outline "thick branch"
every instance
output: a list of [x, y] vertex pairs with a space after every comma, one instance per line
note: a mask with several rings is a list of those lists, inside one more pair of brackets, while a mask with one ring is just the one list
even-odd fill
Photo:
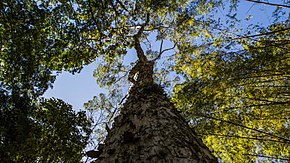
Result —
[[279, 7], [290, 8], [290, 6], [279, 4], [270, 3], [256, 0], [245, 0], [247, 1], [255, 3], [258, 3], [267, 5]]
[[139, 61], [143, 62], [147, 62], [148, 61], [147, 58], [144, 53], [143, 49], [141, 47], [139, 39], [141, 36], [143, 32], [146, 25], [148, 25], [149, 21], [149, 12], [146, 17], [146, 22], [142, 25], [141, 26], [141, 27], [137, 33], [137, 34], [133, 36], [134, 38], [134, 48], [136, 49], [137, 53], [137, 54]]
[[141, 62], [147, 62], [147, 57], [146, 57], [142, 48], [140, 44], [140, 42], [138, 38], [134, 36], [134, 47], [136, 50], [138, 58]]

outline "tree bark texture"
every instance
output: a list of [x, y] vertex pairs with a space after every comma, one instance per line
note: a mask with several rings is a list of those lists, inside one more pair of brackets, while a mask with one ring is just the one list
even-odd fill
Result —
[[217, 162], [217, 160], [197, 136], [194, 135], [194, 131], [192, 130], [174, 107], [164, 92], [162, 88], [155, 84], [149, 84], [145, 85], [140, 85], [131, 89], [130, 94], [119, 114], [116, 118], [111, 130], [110, 130], [104, 143], [105, 144], [99, 146], [99, 156], [95, 162], [98, 163], [185, 163], [206, 162], [208, 163]]

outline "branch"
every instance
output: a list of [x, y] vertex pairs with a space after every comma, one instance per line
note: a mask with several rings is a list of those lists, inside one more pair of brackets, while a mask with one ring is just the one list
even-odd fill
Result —
[[258, 3], [267, 5], [279, 7], [290, 8], [290, 6], [279, 4], [270, 3], [256, 0], [245, 0], [247, 1], [255, 3]]
[[271, 141], [279, 143], [285, 143], [285, 142], [277, 140], [269, 139], [264, 139], [257, 137], [259, 136], [253, 137], [247, 137], [235, 135], [229, 135], [215, 134], [211, 134], [213, 133], [206, 134], [203, 133], [199, 135], [198, 133], [198, 136], [202, 136], [200, 137], [207, 135], [212, 135], [220, 137], [234, 138], [243, 139], [250, 139], [260, 141]]
[[89, 10], [92, 18], [97, 27], [98, 27], [98, 24], [100, 24], [96, 21], [92, 8], [91, 0], [87, 1], [89, 2]]
[[[162, 44], [163, 44], [163, 40], [162, 40], [162, 43], [160, 49], [159, 55], [156, 58], [151, 61], [156, 61], [157, 60], [160, 59], [161, 56], [162, 54], [167, 51], [172, 50], [176, 47], [176, 43], [174, 43], [174, 46], [170, 48], [162, 50]], [[162, 51], [161, 50], [162, 50]]]
[[133, 36], [137, 38], [141, 37], [142, 34], [146, 25], [148, 25], [148, 24], [150, 20], [150, 16], [149, 15], [151, 14], [147, 13], [146, 18], [146, 19], [145, 23], [141, 25], [141, 27], [137, 33], [137, 34]]
[[282, 140], [286, 142], [290, 142], [290, 140], [289, 140], [286, 138], [279, 136], [263, 131], [253, 128], [240, 124], [234, 122], [221, 119], [208, 116], [199, 114], [194, 114], [194, 115], [210, 119], [217, 120], [223, 122], [224, 122], [237, 126], [251, 130], [267, 135], [271, 137], [274, 137]]
[[[102, 30], [102, 28], [100, 22], [99, 24], [95, 17], [93, 12], [92, 7], [91, 0], [87, 1], [89, 2], [89, 11], [91, 15], [91, 17], [96, 26], [99, 31], [103, 31]], [[100, 41], [102, 39], [103, 35], [103, 34], [104, 33], [100, 32], [100, 37], [98, 41]]]
[[122, 8], [129, 13], [128, 9], [125, 7], [123, 3], [118, 0], [116, 0], [117, 4], [118, 2]]
[[163, 40], [162, 38], [160, 45], [159, 56], [158, 54], [157, 58], [160, 58], [161, 53], [162, 55], [163, 44]]
[[119, 17], [119, 13], [115, 7], [112, 1], [110, 1], [111, 4], [114, 11], [115, 11], [117, 17], [118, 15]]
[[290, 28], [287, 28], [279, 30], [263, 33], [254, 35], [247, 36], [244, 36], [236, 38], [234, 38], [231, 40], [236, 40], [240, 39], [249, 38], [261, 36], [268, 35], [281, 32], [285, 31], [290, 30]]
[[148, 60], [144, 53], [144, 52], [141, 47], [139, 39], [141, 36], [143, 32], [146, 25], [148, 25], [150, 18], [149, 20], [150, 16], [149, 18], [149, 13], [147, 13], [146, 20], [144, 24], [142, 25], [141, 26], [141, 27], [137, 33], [138, 34], [136, 34], [133, 36], [134, 40], [134, 48], [136, 49], [138, 58], [141, 62], [147, 62]]
[[[148, 41], [148, 45], [149, 47], [147, 48], [152, 49], [151, 43], [149, 39], [146, 37], [147, 43]], [[145, 45], [147, 46], [146, 43]]]
[[[257, 34], [255, 35], [250, 35], [246, 36], [236, 35], [239, 37], [231, 38], [227, 38], [221, 41], [227, 41], [238, 40], [247, 38], [251, 38], [255, 37], [268, 35], [277, 33], [285, 31], [290, 30], [290, 26], [289, 28], [287, 28], [279, 30], [269, 32]], [[214, 42], [210, 42], [206, 44], [203, 45], [205, 46], [210, 46], [214, 44], [216, 42], [212, 41]], [[288, 40], [274, 40], [278, 42], [281, 41], [286, 41], [286, 45], [288, 44]], [[202, 46], [198, 47], [196, 48], [201, 48]]]
[[243, 155], [245, 155], [255, 157], [261, 157], [273, 159], [284, 160], [288, 161], [287, 160], [289, 161], [290, 159], [288, 158], [281, 158], [273, 156], [269, 156], [258, 154], [248, 154], [244, 153]]

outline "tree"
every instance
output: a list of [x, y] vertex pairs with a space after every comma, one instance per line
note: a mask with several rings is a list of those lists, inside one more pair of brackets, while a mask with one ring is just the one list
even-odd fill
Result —
[[87, 118], [84, 112], [77, 112], [73, 111], [71, 106], [61, 100], [55, 99], [45, 99], [40, 97], [52, 84], [55, 78], [53, 74], [53, 70], [69, 69], [74, 73], [82, 66], [75, 62], [75, 58], [67, 57], [65, 53], [69, 51], [69, 47], [65, 50], [66, 45], [73, 41], [77, 36], [64, 32], [69, 25], [62, 24], [62, 27], [58, 24], [62, 19], [60, 12], [57, 8], [53, 9], [34, 1], [0, 1], [0, 38], [1, 42], [0, 53], [0, 162], [35, 162], [39, 161], [48, 162], [77, 162], [81, 160], [83, 155], [83, 149], [86, 145], [90, 131], [90, 122]]
[[[102, 53], [102, 62], [98, 67], [96, 74], [99, 84], [103, 86], [110, 86], [114, 83], [112, 90], [116, 87], [116, 83], [120, 78], [122, 72], [123, 64], [121, 59], [126, 53], [125, 48], [133, 48], [137, 51], [138, 60], [134, 67], [129, 72], [129, 80], [135, 85], [129, 90], [131, 92], [127, 101], [131, 101], [141, 106], [148, 104], [143, 102], [139, 104], [135, 97], [143, 98], [141, 94], [145, 91], [146, 93], [144, 98], [149, 100], [151, 92], [147, 90], [152, 88], [152, 94], [162, 100], [168, 108], [156, 110], [156, 116], [143, 114], [140, 113], [139, 118], [143, 117], [150, 119], [155, 123], [160, 124], [160, 126], [155, 128], [153, 123], [146, 123], [146, 121], [136, 119], [132, 119], [137, 107], [132, 105], [126, 112], [121, 110], [120, 115], [116, 122], [105, 141], [105, 145], [99, 145], [98, 151], [88, 151], [88, 156], [97, 157], [97, 161], [103, 162], [124, 161], [130, 162], [143, 161], [168, 161], [172, 160], [179, 161], [202, 161], [215, 162], [217, 161], [192, 132], [176, 111], [169, 111], [174, 108], [164, 96], [162, 91], [157, 86], [153, 84], [153, 67], [154, 61], [158, 60], [165, 51], [173, 50], [176, 46], [187, 42], [181, 39], [181, 33], [183, 26], [183, 22], [192, 21], [190, 16], [194, 17], [191, 7], [200, 5], [195, 2], [190, 3], [187, 7], [187, 3], [182, 1], [169, 3], [164, 1], [160, 2], [142, 1], [138, 2], [130, 1], [121, 2], [117, 1], [107, 2], [103, 2], [95, 4], [89, 0], [86, 4], [89, 9], [90, 17], [85, 20], [91, 23], [90, 30], [98, 34], [91, 36], [98, 43], [96, 48]], [[159, 52], [152, 52], [150, 48], [145, 54], [141, 47], [141, 42], [147, 38], [150, 32], [157, 32], [157, 38], [161, 43]], [[174, 39], [169, 37], [174, 35], [179, 41], [174, 41], [174, 46], [167, 49], [162, 48], [164, 39]], [[153, 144], [156, 144], [157, 151], [151, 154], [147, 152]], [[159, 130], [166, 129], [170, 121], [174, 127], [166, 130], [166, 135]], [[177, 145], [184, 139], [190, 142], [184, 144], [184, 148]], [[144, 113], [152, 109], [157, 105], [149, 107], [144, 107]], [[145, 55], [152, 55], [157, 53], [154, 59], [150, 60]], [[154, 140], [155, 138], [165, 142], [163, 146]], [[180, 13], [176, 13], [176, 9], [181, 5], [186, 7], [180, 9]], [[146, 144], [146, 139], [152, 137], [151, 144]], [[167, 119], [168, 122], [158, 122], [159, 117], [161, 119]], [[140, 130], [148, 125], [148, 131], [144, 132]], [[94, 108], [92, 100], [87, 108]], [[181, 154], [171, 154], [170, 150], [174, 151]], [[138, 79], [134, 80], [135, 74], [138, 74]], [[176, 133], [183, 133], [179, 138]], [[189, 144], [195, 144], [195, 149]], [[100, 27], [103, 25], [109, 25], [104, 28]], [[202, 9], [203, 1], [200, 8], [196, 10]], [[164, 10], [164, 5], [169, 8]], [[154, 89], [158, 91], [154, 95]], [[141, 125], [136, 128], [133, 127], [136, 125]], [[134, 155], [130, 158], [127, 158], [129, 155]], [[164, 14], [165, 10], [169, 14]], [[172, 14], [178, 18], [173, 18]], [[155, 133], [155, 129], [160, 131]], [[145, 155], [141, 159], [140, 155]], [[123, 119], [125, 116], [130, 118]], [[200, 35], [195, 33], [191, 35]], [[140, 93], [131, 93], [136, 91]], [[124, 144], [130, 143], [124, 147]], [[128, 125], [133, 122], [132, 126]], [[94, 8], [96, 7], [103, 6], [99, 8]]]
[[39, 103], [35, 103], [30, 99], [17, 97], [18, 102], [13, 101], [14, 99], [10, 96], [1, 96], [1, 122], [0, 120], [1, 130], [0, 158], [1, 162], [35, 162], [39, 161], [58, 162], [62, 161], [71, 162], [80, 161], [83, 156], [82, 152], [87, 143], [88, 135], [84, 135], [90, 133], [90, 123], [87, 119], [86, 115], [82, 112], [75, 113], [72, 109], [72, 107], [61, 100], [55, 99], [44, 99]]
[[[1, 148], [5, 161], [69, 161], [76, 162], [80, 160], [82, 149], [90, 132], [89, 122], [82, 113], [71, 112], [71, 107], [60, 100], [55, 99], [45, 100], [40, 97], [52, 84], [56, 75], [62, 71], [79, 72], [81, 68], [97, 59], [98, 66], [94, 74], [99, 85], [109, 89], [109, 96], [103, 94], [86, 104], [88, 110], [102, 111], [101, 119], [105, 118], [108, 132], [114, 116], [119, 112], [119, 106], [123, 104], [121, 88], [129, 84], [126, 78], [134, 84], [124, 105], [133, 109], [134, 93], [137, 97], [144, 96], [135, 91], [146, 92], [150, 90], [154, 96], [163, 99], [168, 109], [158, 109], [155, 113], [170, 117], [169, 122], [181, 122], [176, 112], [168, 108], [172, 108], [159, 86], [152, 84], [158, 81], [171, 96], [176, 106], [192, 127], [198, 126], [197, 133], [222, 161], [246, 162], [250, 160], [282, 160], [289, 154], [287, 146], [289, 125], [287, 121], [288, 105], [288, 62], [289, 54], [287, 50], [289, 46], [289, 15], [285, 9], [289, 5], [274, 3], [251, 1], [256, 3], [279, 7], [273, 12], [274, 20], [269, 28], [256, 24], [249, 23], [250, 15], [246, 18], [246, 23], [239, 18], [238, 5], [244, 1], [198, 0], [136, 0], [114, 0], [86, 1], [72, 0], [66, 1], [26, 0], [0, 1], [0, 26], [1, 46], [0, 53], [1, 131]], [[107, 142], [114, 138], [118, 127], [132, 130], [131, 126], [121, 126], [115, 125], [108, 136], [103, 151], [99, 145], [99, 160], [104, 159], [105, 152], [113, 152]], [[138, 62], [127, 65], [124, 59], [129, 49], [136, 49]], [[186, 136], [195, 144], [200, 141], [191, 134], [188, 126], [180, 123], [180, 128], [189, 132]], [[122, 107], [118, 121], [130, 123], [131, 119], [126, 119], [126, 108]], [[119, 140], [115, 145], [129, 138], [135, 141], [133, 133], [129, 131], [120, 136], [126, 139]], [[101, 143], [104, 131], [96, 120], [97, 134]], [[163, 148], [158, 147], [158, 157], [163, 157]], [[62, 143], [70, 144], [71, 149], [63, 148]], [[151, 42], [152, 38], [159, 47], [155, 49]], [[22, 152], [32, 145], [34, 150]], [[202, 144], [195, 150], [205, 149]], [[146, 93], [144, 99], [152, 99]], [[243, 29], [241, 24], [250, 24]], [[271, 113], [281, 114], [279, 118]], [[133, 77], [139, 72], [137, 80]], [[160, 103], [151, 103], [154, 107]], [[55, 150], [47, 151], [54, 146]], [[134, 134], [142, 133], [134, 130]], [[259, 153], [251, 153], [257, 149]], [[144, 105], [143, 109], [151, 108]], [[62, 126], [68, 129], [62, 131]], [[47, 148], [42, 148], [43, 142]], [[157, 65], [153, 70], [153, 63]], [[37, 149], [44, 149], [39, 153]], [[58, 149], [64, 152], [57, 153]], [[152, 114], [153, 119], [158, 118]], [[57, 141], [51, 141], [50, 137]], [[226, 14], [219, 10], [224, 10]]]
[[[217, 162], [216, 158], [212, 155], [206, 146], [195, 136], [193, 131], [179, 114], [167, 97], [160, 86], [154, 84], [153, 75], [154, 60], [148, 60], [143, 51], [140, 45], [139, 39], [141, 36], [143, 31], [149, 20], [149, 13], [145, 22], [134, 36], [134, 47], [136, 50], [138, 57], [138, 62], [130, 72], [129, 80], [135, 84], [130, 90], [129, 96], [122, 109], [119, 116], [115, 118], [115, 122], [112, 128], [109, 132], [104, 144], [100, 145], [99, 146], [96, 156], [97, 158], [96, 162], [181, 162], [193, 162], [197, 161], [208, 162]], [[135, 75], [138, 75], [137, 79], [133, 79]]]
[[197, 132], [221, 160], [232, 162], [246, 162], [247, 160], [262, 159], [288, 161], [289, 145], [289, 128], [288, 124], [289, 102], [288, 98], [289, 92], [289, 57], [289, 25], [286, 23], [279, 23], [268, 27], [269, 31], [263, 31], [257, 40], [250, 40], [244, 41], [244, 49], [240, 51], [232, 53], [221, 51], [217, 51], [207, 54], [188, 63], [182, 63], [184, 70], [190, 65], [191, 71], [187, 73], [192, 80], [176, 87], [176, 93], [174, 98], [178, 108], [184, 109], [188, 116], [194, 122], [192, 126], [199, 126]]
[[[237, 13], [228, 14], [229, 19], [224, 21], [228, 26], [222, 26], [223, 20], [213, 20], [211, 11], [208, 6], [218, 7], [224, 4], [217, 1], [207, 3], [202, 2], [179, 4], [180, 8], [170, 12], [175, 3], [167, 9], [166, 2], [159, 8], [148, 8], [154, 10], [144, 34], [144, 41], [146, 46], [146, 37], [151, 32], [157, 31], [157, 40], [162, 45], [163, 39], [172, 41], [177, 52], [173, 55], [174, 59], [173, 67], [183, 81], [182, 85], [176, 85], [174, 99], [175, 104], [183, 113], [192, 126], [198, 127], [198, 133], [222, 161], [246, 162], [252, 160], [287, 160], [288, 146], [287, 134], [289, 129], [287, 121], [288, 105], [287, 99], [288, 93], [287, 77], [289, 73], [283, 70], [288, 66], [288, 57], [287, 48], [289, 39], [287, 35], [277, 38], [273, 34], [288, 32], [289, 24], [286, 13], [279, 8], [274, 12], [275, 20], [270, 30], [260, 26], [251, 24], [245, 30], [239, 29], [234, 24], [240, 22], [237, 17]], [[120, 1], [111, 4], [112, 15], [107, 17], [114, 17], [114, 10], [123, 13], [122, 8], [129, 18], [116, 20], [124, 31], [134, 29], [133, 33], [137, 33], [137, 27], [145, 21], [146, 13], [140, 8], [140, 14], [135, 15], [130, 12], [134, 6], [138, 6], [138, 2], [127, 3], [125, 7]], [[117, 74], [125, 70], [118, 64], [122, 58], [114, 59], [98, 67], [95, 75], [99, 84], [113, 86], [115, 90], [120, 85], [115, 85], [125, 73]], [[267, 44], [271, 50], [264, 46], [259, 47], [262, 41], [255, 41], [251, 43], [256, 44], [252, 50], [245, 44], [245, 40], [269, 35], [270, 39]], [[283, 80], [285, 84], [273, 86], [264, 82], [265, 74], [270, 72], [278, 72], [279, 79], [276, 79], [277, 74], [271, 73], [267, 75], [267, 79]], [[107, 114], [109, 118], [104, 122], [108, 124], [116, 109], [111, 110], [113, 103], [106, 103]], [[278, 65], [264, 58], [274, 56], [275, 60], [283, 60], [281, 67], [272, 69]], [[273, 116], [271, 112], [282, 113], [272, 120], [266, 121], [269, 116]], [[202, 6], [206, 6], [206, 20], [202, 14]], [[285, 26], [279, 29], [274, 26], [279, 21]], [[90, 101], [87, 108], [91, 109], [97, 101]], [[123, 33], [129, 40], [135, 38], [129, 33]], [[261, 113], [261, 110], [268, 107], [267, 105], [275, 105], [270, 109]], [[262, 92], [264, 99], [253, 99], [256, 95], [260, 97]], [[134, 24], [130, 16], [135, 17], [138, 23]], [[253, 92], [253, 87], [260, 92], [257, 94]], [[203, 43], [193, 42], [200, 38]], [[281, 20], [282, 15], [286, 17], [286, 21]], [[261, 32], [256, 35], [249, 35], [254, 32]], [[234, 3], [231, 9], [235, 8], [238, 3]], [[117, 26], [113, 25], [112, 29], [118, 30]], [[266, 117], [257, 120], [262, 114]], [[268, 66], [272, 68], [262, 72]], [[257, 46], [260, 51], [253, 51]], [[281, 41], [282, 45], [275, 43]], [[129, 47], [134, 46], [128, 42]], [[108, 44], [114, 44], [114, 40]], [[109, 98], [114, 97], [115, 92]], [[164, 21], [158, 22], [159, 18]], [[173, 61], [168, 58], [167, 62]], [[254, 154], [255, 149], [259, 151]], [[148, 5], [144, 0], [143, 4]], [[195, 11], [196, 6], [200, 7]], [[246, 46], [241, 49], [241, 45]], [[150, 50], [145, 54], [150, 54]], [[275, 125], [279, 126], [276, 130]], [[230, 51], [234, 49], [239, 51]], [[276, 108], [277, 104], [281, 106]], [[123, 24], [131, 24], [127, 26]]]

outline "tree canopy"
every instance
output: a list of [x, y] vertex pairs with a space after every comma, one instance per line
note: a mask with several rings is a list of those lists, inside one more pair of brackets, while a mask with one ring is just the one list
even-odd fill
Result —
[[[100, 143], [105, 134], [104, 125], [110, 125], [123, 101], [122, 88], [128, 85], [127, 76], [134, 63], [125, 63], [124, 57], [130, 55], [129, 50], [134, 48], [134, 37], [142, 26], [145, 27], [139, 38], [148, 58], [159, 58], [155, 71], [155, 79], [170, 93], [173, 102], [207, 145], [222, 162], [250, 162], [251, 160], [264, 161], [270, 160], [289, 161], [289, 67], [290, 61], [289, 20], [289, 3], [282, 1], [275, 3], [264, 1], [180, 0], [106, 0], [92, 1], [71, 0], [65, 1], [55, 0], [51, 1], [41, 0], [0, 1], [0, 96], [1, 100], [0, 119], [0, 143], [1, 159], [17, 161], [78, 161], [83, 157], [82, 151], [88, 143], [88, 136], [92, 130]], [[109, 94], [101, 94], [85, 104], [85, 108], [94, 115], [95, 122], [90, 130], [90, 121], [84, 112], [75, 112], [70, 105], [59, 99], [45, 99], [41, 97], [46, 90], [51, 87], [57, 75], [63, 71], [74, 73], [80, 72], [82, 67], [97, 60], [98, 66], [94, 74], [99, 85], [108, 88]], [[263, 5], [273, 12], [268, 24], [256, 23], [249, 13], [253, 6]], [[240, 15], [241, 5], [252, 5], [246, 15]]]
[[75, 72], [83, 66], [83, 62], [79, 63], [76, 55], [70, 56], [65, 55], [71, 50], [67, 45], [74, 41], [78, 36], [68, 29], [69, 25], [64, 22], [62, 15], [56, 8], [50, 8], [39, 2], [33, 1], [0, 1], [0, 41], [1, 39], [0, 64], [0, 162], [34, 162], [38, 161], [51, 162], [58, 162], [62, 161], [69, 162], [79, 161], [83, 156], [82, 150], [86, 146], [90, 129], [90, 122], [86, 116], [85, 112], [76, 112], [72, 110], [72, 106], [59, 99], [45, 99], [41, 96], [51, 86], [55, 79], [54, 71], [60, 71], [66, 69]]
[[[212, 53], [202, 59], [198, 58], [192, 60], [188, 63], [181, 63], [184, 69], [190, 69], [187, 74], [192, 80], [176, 86], [174, 100], [178, 106], [184, 110], [192, 121], [192, 125], [196, 126], [198, 134], [211, 146], [224, 161], [252, 160], [256, 157], [262, 157], [274, 159], [288, 160], [289, 146], [289, 121], [288, 117], [289, 113], [289, 61], [289, 40], [284, 39], [289, 37], [289, 31], [284, 31], [277, 34], [272, 34], [259, 39], [258, 41], [251, 41], [245, 44], [243, 50], [237, 52], [231, 53], [221, 51]], [[270, 31], [288, 28], [283, 24], [277, 24], [268, 28]]]
[[[138, 25], [146, 22], [146, 15], [151, 17], [144, 31], [144, 44], [146, 48], [148, 57], [160, 54], [164, 49], [152, 50], [147, 39], [153, 37], [149, 34], [156, 34], [155, 43], [162, 47], [163, 40], [170, 41], [173, 46], [167, 48], [171, 51], [170, 59], [166, 55], [161, 59], [162, 63], [156, 72], [162, 85], [169, 90], [174, 86], [172, 99], [200, 136], [222, 161], [229, 162], [246, 162], [252, 160], [274, 160], [287, 161], [289, 150], [289, 116], [288, 86], [289, 74], [288, 70], [289, 64], [289, 13], [277, 3], [278, 8], [273, 10], [273, 20], [269, 25], [251, 24], [247, 26], [241, 26], [245, 22], [251, 23], [251, 14], [243, 20], [239, 18], [239, 2], [226, 3], [219, 1], [201, 1], [197, 2], [180, 2], [174, 10], [170, 9], [174, 3], [169, 6], [159, 8], [155, 11], [153, 6], [147, 14], [143, 12], [141, 19], [127, 27], [120, 25], [124, 29], [128, 28], [132, 30], [133, 25], [138, 31]], [[117, 57], [115, 61], [102, 64], [97, 68], [96, 77], [100, 84], [109, 86], [113, 83], [120, 82], [122, 75], [116, 76], [116, 72], [125, 74], [116, 61], [124, 62]], [[121, 101], [103, 102], [102, 106], [98, 105], [104, 101], [109, 101], [114, 98], [114, 93], [107, 96], [101, 95], [102, 98], [95, 98], [86, 104], [87, 109], [99, 108], [102, 114], [104, 123], [109, 123], [117, 108]], [[224, 19], [215, 16], [222, 9], [230, 9]], [[116, 6], [120, 5], [120, 9], [129, 12], [134, 5], [124, 8], [120, 2], [116, 1]], [[126, 35], [129, 41], [135, 31]], [[113, 86], [112, 90], [118, 88]]]

